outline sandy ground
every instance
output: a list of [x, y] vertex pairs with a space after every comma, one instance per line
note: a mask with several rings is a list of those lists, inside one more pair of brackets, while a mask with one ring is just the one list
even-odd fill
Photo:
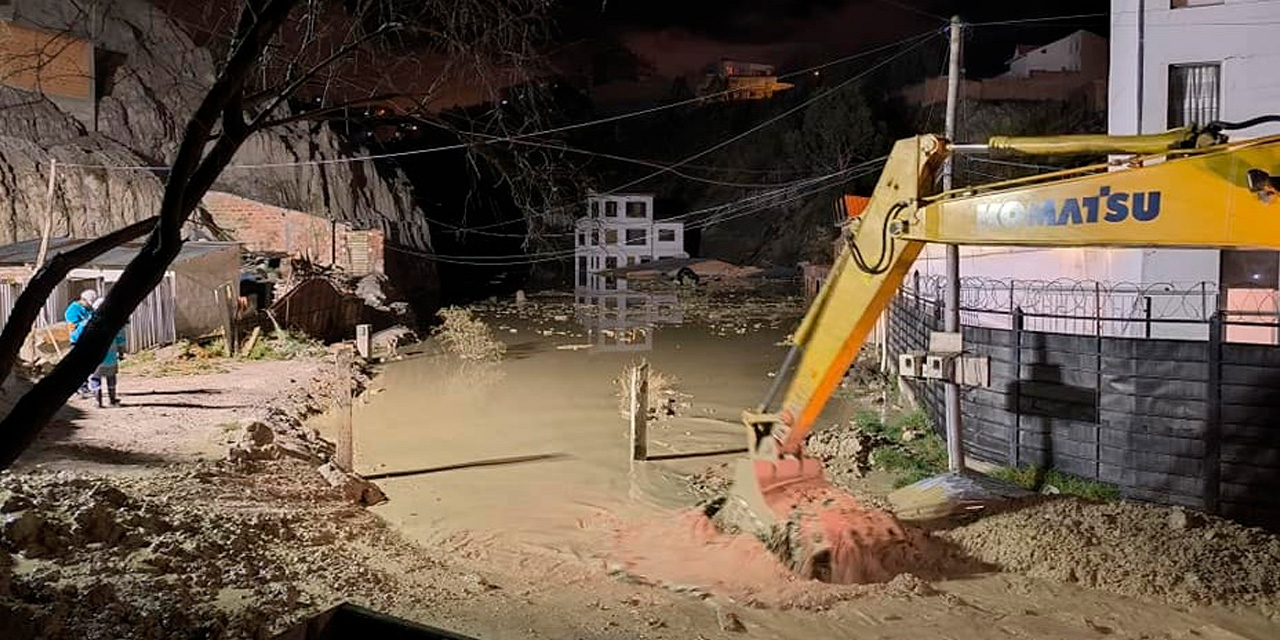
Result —
[[27, 470], [38, 466], [53, 469], [98, 470], [106, 472], [139, 471], [163, 465], [221, 458], [240, 421], [257, 409], [261, 409], [287, 389], [306, 385], [321, 365], [316, 361], [223, 363], [213, 368], [218, 372], [191, 375], [157, 376], [137, 374], [126, 367], [119, 379], [121, 406], [98, 408], [94, 400], [74, 398], [63, 411], [60, 420], [50, 425], [37, 443], [23, 455], [14, 470]]
[[[254, 363], [223, 373], [158, 380], [122, 379], [127, 408], [69, 408], [66, 424], [45, 434], [17, 471], [0, 478], [0, 585], [0, 638], [93, 638], [265, 637], [344, 600], [480, 638], [953, 638], [1079, 638], [1260, 639], [1280, 637], [1274, 615], [1280, 552], [1275, 536], [1139, 505], [1040, 504], [986, 519], [946, 534], [972, 557], [942, 577], [902, 576], [887, 585], [837, 587], [794, 580], [749, 540], [727, 538], [709, 530], [690, 508], [700, 496], [687, 477], [735, 459], [725, 454], [631, 465], [611, 381], [624, 365], [643, 356], [657, 369], [676, 376], [689, 401], [677, 416], [653, 425], [654, 454], [709, 453], [742, 443], [735, 415], [763, 393], [780, 358], [787, 319], [779, 307], [746, 319], [721, 305], [690, 308], [691, 324], [658, 330], [649, 351], [608, 353], [556, 348], [588, 340], [569, 307], [553, 304], [487, 310], [511, 347], [505, 360], [497, 365], [467, 365], [430, 353], [388, 366], [355, 408], [357, 466], [365, 473], [411, 472], [379, 481], [390, 501], [368, 510], [349, 505], [304, 463], [288, 459], [244, 464], [217, 462], [234, 433], [226, 426], [305, 385], [325, 366], [316, 362]], [[827, 419], [840, 420], [854, 408], [835, 402]]]

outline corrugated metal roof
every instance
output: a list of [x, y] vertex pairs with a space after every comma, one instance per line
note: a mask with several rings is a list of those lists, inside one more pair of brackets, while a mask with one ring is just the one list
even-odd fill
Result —
[[[34, 264], [37, 258], [40, 242], [37, 238], [8, 245], [0, 246], [0, 266], [21, 266]], [[133, 241], [112, 249], [81, 267], [84, 268], [123, 268], [138, 254], [144, 243]], [[237, 246], [239, 243], [198, 241], [185, 243], [174, 263], [179, 263]], [[50, 238], [48, 252], [50, 256], [86, 243], [89, 240], [60, 237]]]

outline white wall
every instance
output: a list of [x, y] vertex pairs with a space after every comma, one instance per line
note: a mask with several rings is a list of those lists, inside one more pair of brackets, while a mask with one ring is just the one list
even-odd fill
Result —
[[[1169, 0], [1112, 0], [1111, 55], [1109, 90], [1109, 132], [1116, 135], [1161, 132], [1168, 128], [1169, 65], [1192, 63], [1220, 63], [1220, 120], [1241, 121], [1260, 115], [1280, 113], [1280, 82], [1273, 73], [1280, 60], [1280, 38], [1275, 37], [1275, 29], [1280, 20], [1280, 0], [1225, 0], [1221, 3], [1172, 9]], [[1142, 254], [1139, 280], [1150, 287], [1165, 283], [1197, 285], [1201, 281], [1219, 282], [1219, 252], [1215, 250], [1161, 250], [1123, 250]], [[1280, 125], [1265, 125], [1227, 133], [1232, 139], [1239, 139], [1280, 133]], [[1152, 332], [1164, 337], [1195, 337], [1188, 334], [1202, 332], [1187, 327], [1167, 326]], [[1190, 316], [1205, 313], [1194, 304], [1185, 311]], [[1139, 65], [1139, 41], [1142, 45], [1141, 69]]]
[[1029, 77], [1032, 71], [1045, 71], [1052, 72], [1081, 71], [1081, 32], [1077, 33], [1030, 51], [1023, 55], [1011, 61], [1009, 75], [1020, 77]]

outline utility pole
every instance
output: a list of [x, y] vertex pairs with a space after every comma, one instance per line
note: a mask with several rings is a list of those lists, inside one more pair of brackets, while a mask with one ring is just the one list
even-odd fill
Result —
[[[959, 386], [954, 380], [948, 380], [944, 382], [945, 398], [945, 424], [949, 469], [954, 472], [965, 468], [962, 436]], [[954, 144], [956, 133], [956, 115], [961, 63], [961, 45], [962, 25], [959, 15], [951, 17], [949, 32], [950, 42], [948, 83], [945, 122], [945, 137]], [[951, 333], [961, 333], [959, 305], [960, 273], [960, 263], [959, 246], [950, 243], [945, 249], [946, 288], [944, 309], [945, 331]], [[942, 177], [944, 190], [952, 189], [953, 154], [949, 154], [945, 161]]]

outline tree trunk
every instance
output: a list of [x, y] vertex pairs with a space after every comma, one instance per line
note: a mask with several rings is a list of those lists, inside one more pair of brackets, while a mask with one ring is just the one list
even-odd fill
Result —
[[0, 336], [0, 386], [6, 380], [17, 360], [22, 346], [46, 301], [55, 288], [66, 278], [70, 271], [114, 248], [142, 236], [155, 227], [158, 217], [151, 217], [118, 230], [67, 251], [56, 254], [33, 276], [17, 299]]
[[[66, 357], [46, 376], [22, 396], [0, 423], [0, 470], [10, 467], [102, 360], [109, 346], [140, 302], [158, 285], [182, 247], [181, 228], [206, 192], [253, 130], [243, 124], [243, 85], [288, 14], [300, 0], [245, 0], [231, 55], [216, 80], [188, 122], [178, 151], [169, 171], [159, 215], [141, 252], [131, 260]], [[207, 147], [219, 118], [223, 127], [212, 148]]]

